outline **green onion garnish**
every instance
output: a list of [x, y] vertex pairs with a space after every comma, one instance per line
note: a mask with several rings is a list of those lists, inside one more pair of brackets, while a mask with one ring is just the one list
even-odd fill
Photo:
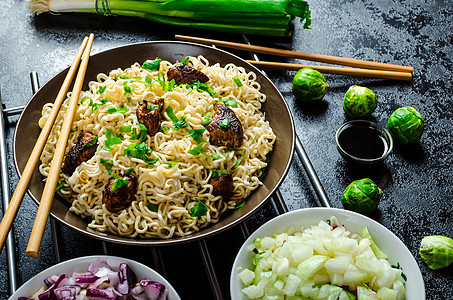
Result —
[[220, 123], [219, 125], [222, 127], [227, 127], [230, 123], [231, 122], [230, 119], [226, 118], [224, 118]]
[[228, 172], [224, 169], [220, 169], [222, 170], [213, 170], [212, 173], [212, 177], [216, 177], [220, 176], [225, 173], [226, 173]]
[[113, 176], [116, 179], [112, 187], [112, 191], [116, 191], [115, 190], [127, 185], [128, 185], [129, 182], [126, 180], [122, 179], [119, 175], [115, 173]]
[[140, 159], [149, 164], [154, 164], [158, 161], [157, 157], [156, 159], [152, 159], [147, 156], [148, 153], [152, 153], [154, 151], [148, 147], [145, 143], [140, 143], [138, 144], [131, 144], [125, 149], [124, 150], [123, 155], [127, 157], [131, 157]]
[[237, 101], [235, 100], [233, 100], [226, 98], [219, 97], [219, 100], [223, 102], [224, 105], [234, 107], [238, 107]]
[[62, 188], [65, 184], [64, 180], [63, 182], [59, 183], [56, 187], [55, 191], [57, 191]]
[[105, 86], [99, 86], [97, 93], [97, 94], [101, 94], [105, 92], [106, 88]]
[[109, 159], [105, 159], [101, 158], [100, 161], [101, 164], [106, 167], [107, 170], [109, 175], [111, 175], [111, 170], [113, 166], [113, 160]]
[[128, 93], [130, 94], [132, 92], [131, 89], [127, 84], [127, 82], [124, 82], [123, 87], [125, 94]]
[[192, 217], [199, 217], [204, 216], [206, 215], [208, 210], [207, 206], [203, 203], [197, 198], [196, 199], [198, 202], [198, 204], [190, 209], [189, 215]]
[[199, 145], [192, 149], [188, 150], [188, 153], [195, 156], [201, 154], [204, 149], [203, 145], [199, 144], [201, 145]]
[[187, 65], [190, 60], [190, 57], [188, 56], [184, 58], [181, 62], [182, 64], [186, 64]]
[[155, 60], [151, 61], [152, 60], [147, 60], [144, 64], [143, 62], [142, 68], [149, 71], [159, 71], [160, 67], [160, 62], [161, 64], [162, 59], [156, 58]]
[[122, 139], [113, 133], [108, 129], [105, 126], [104, 129], [106, 136], [107, 140], [105, 141], [105, 145], [106, 145], [103, 149], [103, 150], [110, 151], [112, 150], [111, 146], [116, 144], [120, 144], [122, 143]]
[[205, 142], [207, 141], [203, 139], [203, 134], [206, 130], [206, 128], [202, 128], [200, 129], [194, 129], [189, 131], [189, 136], [190, 136], [194, 139], [197, 144], [199, 144], [203, 142]]
[[159, 108], [159, 106], [160, 105], [156, 104], [147, 103], [147, 109], [149, 110], [153, 110], [151, 111], [158, 110]]
[[131, 131], [132, 125], [127, 125], [129, 126], [121, 126], [119, 130], [121, 132], [126, 133], [130, 133]]
[[242, 200], [241, 198], [241, 201], [236, 202], [234, 210], [235, 209], [239, 209], [244, 206], [244, 205], [246, 201], [244, 197]]
[[157, 212], [159, 207], [159, 204], [148, 203], [147, 205], [148, 209], [154, 212]]
[[173, 161], [168, 161], [168, 167], [171, 168], [177, 164], [179, 162]]
[[204, 120], [203, 118], [202, 125], [204, 125], [209, 124], [211, 121], [210, 116], [211, 118], [212, 112], [208, 112], [203, 114]]
[[93, 135], [93, 139], [92, 141], [88, 143], [84, 143], [83, 146], [85, 147], [89, 147], [93, 146], [97, 143], [98, 137], [95, 135]]
[[123, 107], [112, 107], [107, 109], [107, 112], [111, 114], [119, 112], [120, 113], [125, 114], [128, 110], [129, 109], [125, 106], [121, 106]]
[[243, 85], [241, 81], [238, 77], [234, 76], [232, 79], [236, 84], [238, 87], [242, 87]]
[[166, 111], [170, 119], [172, 120], [173, 124], [172, 130], [179, 130], [188, 126], [187, 122], [184, 120], [188, 117], [186, 116], [184, 116], [179, 120], [175, 114], [171, 106], [166, 107]]

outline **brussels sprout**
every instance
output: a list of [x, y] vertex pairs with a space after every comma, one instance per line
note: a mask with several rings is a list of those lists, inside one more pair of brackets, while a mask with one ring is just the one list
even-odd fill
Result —
[[347, 116], [353, 118], [358, 118], [368, 116], [376, 109], [377, 105], [377, 100], [376, 96], [373, 91], [366, 87], [356, 86], [358, 85], [354, 85], [349, 88], [344, 97], [343, 108]]
[[422, 116], [415, 108], [411, 107], [401, 107], [394, 111], [390, 117], [387, 124], [389, 131], [396, 142], [404, 145], [413, 143], [419, 140], [423, 132], [424, 126], [424, 121]]
[[447, 267], [453, 263], [453, 239], [445, 236], [437, 235], [423, 237], [421, 243], [419, 253], [429, 268], [435, 270]]
[[305, 102], [309, 102], [317, 100], [322, 100], [327, 91], [329, 87], [324, 76], [318, 71], [310, 68], [303, 68], [298, 71], [294, 77], [292, 86], [292, 90], [297, 99]]
[[353, 181], [344, 191], [341, 198], [341, 201], [344, 208], [350, 210], [366, 215], [371, 214], [377, 207], [379, 203], [383, 193], [381, 189], [369, 178], [364, 178], [359, 180]]

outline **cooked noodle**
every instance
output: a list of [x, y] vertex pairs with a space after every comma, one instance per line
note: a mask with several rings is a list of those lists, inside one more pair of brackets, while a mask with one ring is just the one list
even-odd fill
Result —
[[[89, 90], [81, 93], [80, 102], [74, 118], [73, 128], [68, 141], [66, 152], [77, 143], [77, 138], [81, 132], [88, 131], [99, 137], [97, 151], [91, 159], [79, 165], [71, 176], [61, 173], [60, 181], [66, 183], [58, 192], [73, 203], [69, 210], [83, 217], [92, 217], [87, 230], [113, 233], [121, 236], [164, 239], [191, 234], [212, 223], [217, 223], [222, 212], [232, 209], [261, 184], [259, 178], [267, 164], [267, 154], [271, 151], [276, 138], [260, 109], [267, 96], [260, 92], [260, 86], [256, 79], [256, 75], [232, 64], [222, 67], [218, 64], [210, 66], [205, 57], [190, 57], [189, 65], [205, 73], [210, 79], [208, 83], [215, 93], [214, 97], [207, 92], [185, 85], [168, 88], [162, 78], [173, 64], [163, 60], [158, 71], [144, 70], [138, 62], [125, 70], [119, 69], [111, 71], [109, 75], [98, 73], [97, 80], [89, 82]], [[213, 112], [213, 104], [219, 101], [219, 95], [224, 99], [237, 100], [237, 107], [231, 107], [243, 126], [244, 140], [239, 150], [209, 144], [209, 132], [203, 132], [203, 152], [195, 156], [187, 151], [199, 145], [187, 133], [192, 129], [203, 128], [204, 113]], [[144, 142], [152, 151], [147, 157], [158, 160], [152, 165], [138, 158], [124, 156], [124, 150], [136, 141], [128, 139], [133, 134], [119, 129], [129, 125], [139, 130], [136, 111], [141, 101], [159, 97], [165, 99], [161, 125], [163, 129], [152, 137], [148, 135]], [[117, 213], [110, 213], [102, 202], [104, 187], [113, 174], [123, 174], [132, 171], [138, 180], [138, 188], [135, 199], [129, 207]], [[208, 183], [214, 170], [225, 170], [233, 175], [234, 192], [229, 202], [222, 201], [222, 197], [212, 195], [212, 185]], [[40, 173], [47, 176], [67, 105], [67, 99], [63, 104], [41, 157]], [[188, 126], [179, 130], [172, 130], [173, 122], [165, 111], [169, 105], [180, 120], [185, 115]], [[111, 152], [104, 149], [106, 139], [105, 127], [122, 139], [122, 143], [111, 146]], [[206, 215], [192, 218], [189, 213], [200, 201], [208, 207]], [[43, 126], [53, 105], [49, 102], [43, 108], [39, 126]], [[101, 163], [101, 159], [113, 160], [113, 166], [110, 171]], [[232, 77], [238, 77], [243, 84], [240, 88]], [[128, 110], [111, 112], [124, 107]]]

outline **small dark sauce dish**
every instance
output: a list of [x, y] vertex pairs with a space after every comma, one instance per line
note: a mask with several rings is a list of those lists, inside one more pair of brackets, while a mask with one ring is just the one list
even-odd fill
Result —
[[335, 138], [338, 150], [343, 157], [348, 160], [359, 164], [368, 165], [376, 164], [382, 162], [391, 152], [393, 148], [393, 140], [389, 132], [384, 128], [373, 122], [365, 120], [354, 120], [345, 123], [337, 130]]

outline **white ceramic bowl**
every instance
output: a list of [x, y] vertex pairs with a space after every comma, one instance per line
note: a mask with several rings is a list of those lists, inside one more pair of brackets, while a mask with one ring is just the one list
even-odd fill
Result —
[[406, 299], [414, 299], [425, 300], [425, 289], [423, 279], [417, 263], [412, 255], [403, 242], [384, 226], [373, 220], [360, 214], [346, 210], [331, 208], [309, 208], [292, 211], [277, 217], [269, 221], [256, 230], [245, 242], [239, 251], [234, 262], [230, 279], [230, 291], [232, 300], [242, 299], [246, 299], [241, 290], [243, 287], [238, 275], [238, 267], [251, 268], [252, 253], [246, 247], [251, 244], [256, 237], [268, 236], [274, 233], [279, 233], [287, 231], [292, 224], [298, 228], [305, 227], [318, 224], [320, 220], [328, 220], [331, 216], [336, 216], [343, 225], [350, 231], [361, 233], [362, 228], [367, 226], [375, 242], [389, 257], [389, 260], [392, 265], [399, 263], [403, 271], [407, 277], [406, 288]]
[[143, 279], [149, 279], [164, 284], [169, 291], [168, 298], [170, 300], [180, 300], [180, 298], [175, 290], [165, 278], [155, 271], [145, 265], [129, 259], [112, 256], [98, 255], [100, 256], [89, 256], [81, 257], [65, 261], [46, 269], [29, 280], [18, 289], [9, 299], [14, 300], [20, 297], [29, 297], [44, 285], [44, 279], [52, 275], [60, 275], [64, 273], [69, 275], [73, 272], [86, 272], [90, 264], [97, 259], [103, 259], [109, 264], [112, 269], [118, 269], [120, 263], [125, 263], [129, 265], [136, 275], [138, 280]]

